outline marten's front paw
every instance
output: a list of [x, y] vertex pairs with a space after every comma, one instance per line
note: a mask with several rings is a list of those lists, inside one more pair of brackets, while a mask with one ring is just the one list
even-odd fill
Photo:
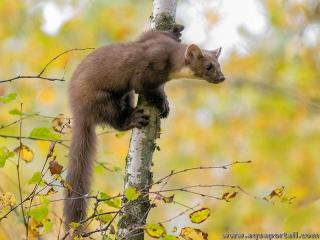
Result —
[[160, 116], [161, 118], [165, 118], [168, 117], [170, 109], [169, 106], [169, 102], [166, 100], [162, 102], [161, 106], [158, 107], [160, 111]]
[[180, 37], [182, 36], [181, 32], [184, 30], [184, 26], [180, 24], [174, 24], [170, 30], [179, 42], [180, 40], [181, 42]]
[[131, 119], [131, 124], [132, 126], [140, 129], [148, 125], [149, 121], [149, 115], [145, 113], [143, 109], [136, 109], [132, 112]]
[[148, 100], [148, 101], [159, 110], [160, 114], [160, 118], [166, 118], [169, 114], [170, 109], [169, 107], [169, 103], [167, 99], [165, 98], [152, 98]]
[[166, 118], [169, 114], [170, 109], [169, 107], [169, 103], [167, 99], [165, 98], [159, 98], [161, 99], [156, 99], [151, 103], [156, 107], [157, 107], [160, 113], [160, 118]]

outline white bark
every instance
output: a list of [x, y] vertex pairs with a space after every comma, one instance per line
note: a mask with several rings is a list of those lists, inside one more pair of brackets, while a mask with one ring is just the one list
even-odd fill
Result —
[[152, 29], [164, 30], [168, 30], [169, 27], [175, 22], [175, 18], [177, 2], [176, 0], [153, 0], [153, 8], [151, 26]]
[[[134, 201], [127, 203], [127, 199], [123, 198], [124, 211], [121, 215], [118, 226], [117, 239], [144, 240], [144, 232], [143, 228], [146, 222], [146, 219], [150, 210], [150, 205], [148, 193], [152, 180], [152, 174], [151, 170], [152, 162], [152, 156], [156, 146], [155, 141], [160, 135], [160, 124], [159, 113], [157, 109], [149, 105], [142, 96], [139, 96], [138, 103], [138, 107], [143, 108], [146, 112], [150, 114], [150, 122], [148, 126], [143, 129], [133, 129], [129, 149], [126, 161], [125, 184], [125, 190], [129, 187], [134, 187], [141, 193], [141, 197]], [[151, 24], [151, 29], [163, 30], [167, 30], [171, 28], [174, 23], [177, 1], [178, 0], [153, 0], [153, 10]]]

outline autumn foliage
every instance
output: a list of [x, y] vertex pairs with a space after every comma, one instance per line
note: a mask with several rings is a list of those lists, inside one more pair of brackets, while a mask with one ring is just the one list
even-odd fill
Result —
[[[319, 94], [320, 84], [320, 30], [319, 26], [320, 6], [318, 1], [300, 1], [268, 0], [258, 2], [265, 24], [265, 31], [254, 32], [244, 26], [238, 26], [237, 32], [239, 39], [235, 46], [224, 47], [224, 40], [216, 37], [223, 49], [222, 67], [227, 79], [222, 85], [209, 85], [205, 82], [184, 80], [169, 83], [166, 87], [171, 109], [170, 117], [162, 122], [161, 137], [157, 144], [153, 162], [153, 183], [150, 194], [152, 208], [145, 228], [146, 238], [170, 239], [221, 239], [222, 234], [228, 232], [319, 232], [319, 192], [320, 100]], [[62, 201], [66, 190], [73, 191], [65, 180], [72, 121], [67, 101], [67, 86], [72, 72], [81, 59], [95, 47], [113, 42], [131, 40], [148, 27], [147, 19], [151, 11], [151, 1], [102, 1], [5, 1], [0, 1], [0, 111], [0, 239], [20, 239], [28, 235], [29, 239], [36, 239], [41, 236], [45, 239], [63, 239], [66, 235], [63, 230]], [[124, 131], [120, 133], [106, 127], [97, 129], [99, 144], [98, 153], [94, 168], [94, 183], [92, 191], [87, 197], [90, 201], [89, 217], [81, 223], [72, 223], [70, 235], [82, 224], [86, 226], [87, 232], [83, 237], [91, 237], [95, 239], [114, 239], [122, 198], [133, 201], [142, 194], [132, 187], [123, 192], [124, 162], [127, 152], [130, 133]], [[211, 46], [211, 35], [226, 18], [216, 5], [198, 4], [203, 26], [208, 32], [200, 43], [195, 35], [183, 40]], [[192, 20], [184, 17], [178, 8], [177, 22], [185, 25], [187, 32]], [[181, 1], [181, 9], [193, 8], [193, 1]], [[55, 24], [48, 28], [50, 14], [57, 14]]]

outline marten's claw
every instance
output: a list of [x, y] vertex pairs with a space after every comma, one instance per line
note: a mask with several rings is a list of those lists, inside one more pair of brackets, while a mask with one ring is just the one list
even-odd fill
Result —
[[182, 36], [181, 32], [183, 31], [184, 27], [183, 25], [179, 24], [174, 24], [170, 30], [169, 30], [176, 38], [179, 42], [181, 41], [180, 37]]
[[161, 113], [160, 114], [160, 118], [167, 118], [169, 114], [169, 112], [170, 110], [168, 101], [164, 101], [161, 108], [160, 109]]
[[149, 121], [149, 115], [145, 114], [143, 109], [135, 109], [133, 113], [132, 114], [131, 120], [131, 124], [135, 127], [140, 129], [148, 125]]

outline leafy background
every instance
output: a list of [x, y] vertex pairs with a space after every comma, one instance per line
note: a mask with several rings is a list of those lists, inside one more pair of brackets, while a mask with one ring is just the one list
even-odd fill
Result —
[[[154, 154], [154, 180], [166, 175], [172, 170], [203, 166], [221, 165], [236, 161], [253, 161], [249, 164], [238, 164], [229, 169], [201, 170], [178, 175], [170, 179], [165, 188], [174, 188], [198, 184], [226, 184], [240, 186], [250, 194], [239, 193], [230, 203], [192, 194], [177, 192], [174, 199], [191, 207], [198, 203], [211, 209], [211, 216], [201, 225], [192, 225], [186, 214], [164, 225], [170, 230], [174, 227], [194, 226], [209, 234], [209, 239], [220, 239], [223, 232], [315, 232], [319, 230], [320, 196], [319, 182], [320, 110], [319, 88], [320, 70], [320, 3], [315, 0], [288, 1], [269, 0], [252, 2], [257, 4], [265, 22], [264, 30], [256, 33], [243, 25], [236, 25], [236, 32], [240, 40], [223, 51], [222, 66], [227, 80], [219, 85], [210, 85], [205, 82], [186, 80], [173, 81], [166, 86], [171, 108], [170, 117], [162, 121], [162, 134], [158, 144], [161, 150]], [[151, 1], [142, 0], [136, 1], [131, 0], [107, 1], [98, 0], [50, 1], [18, 1], [0, 0], [0, 79], [4, 80], [21, 74], [37, 74], [50, 59], [67, 49], [95, 47], [112, 42], [132, 40], [143, 30], [148, 29], [148, 20], [151, 9]], [[17, 97], [8, 103], [1, 101], [0, 125], [5, 125], [19, 119], [19, 115], [8, 113], [13, 109], [19, 109], [23, 102], [23, 112], [55, 117], [61, 113], [70, 116], [67, 100], [67, 84], [73, 69], [89, 51], [75, 51], [60, 58], [50, 66], [45, 74], [52, 77], [64, 77], [67, 82], [53, 82], [37, 79], [21, 79], [8, 83], [0, 83], [0, 96], [16, 93]], [[190, 1], [179, 1], [177, 22], [186, 25], [185, 42], [194, 42], [206, 47], [224, 46], [224, 40], [214, 33], [226, 16], [218, 4], [231, 1], [215, 1], [219, 3], [211, 5], [211, 1], [202, 0], [197, 3]], [[93, 192], [102, 191], [112, 195], [122, 191], [124, 167], [130, 133], [120, 134], [112, 132], [99, 136], [98, 162], [107, 164], [108, 171], [97, 163], [95, 167]], [[34, 159], [28, 163], [21, 161], [22, 195], [27, 195], [33, 188], [28, 182], [36, 171], [40, 171], [49, 149], [50, 142], [22, 139], [23, 143], [33, 151]], [[19, 190], [17, 185], [16, 170], [17, 154], [7, 160], [4, 167], [0, 169], [0, 189], [2, 193], [12, 192], [18, 201]], [[0, 229], [0, 239], [16, 239], [25, 235], [20, 209], [1, 222]], [[185, 209], [178, 204], [160, 204], [151, 211], [148, 222], [157, 222], [169, 219]], [[29, 136], [34, 128], [51, 128], [51, 119], [37, 115], [24, 120], [22, 126], [22, 136]], [[62, 213], [62, 202], [50, 202], [49, 215], [54, 227], [43, 237], [55, 240], [59, 227], [59, 217]], [[66, 168], [68, 149], [58, 144], [54, 152], [59, 163]], [[12, 151], [19, 146], [19, 139], [0, 137], [0, 146]], [[231, 189], [225, 188], [200, 188], [196, 190], [207, 195], [220, 196]], [[0, 129], [0, 135], [19, 136], [19, 123]], [[201, 22], [186, 18], [184, 11], [195, 8]], [[282, 198], [270, 196], [271, 191], [285, 186]], [[205, 29], [207, 34], [192, 34], [192, 27]], [[51, 199], [57, 199], [63, 197], [62, 190], [58, 191]], [[49, 25], [49, 16], [55, 16], [55, 21]], [[70, 140], [70, 134], [65, 134], [61, 138]], [[266, 197], [271, 201], [265, 201], [254, 197]], [[238, 11], [247, 12], [245, 8]]]

